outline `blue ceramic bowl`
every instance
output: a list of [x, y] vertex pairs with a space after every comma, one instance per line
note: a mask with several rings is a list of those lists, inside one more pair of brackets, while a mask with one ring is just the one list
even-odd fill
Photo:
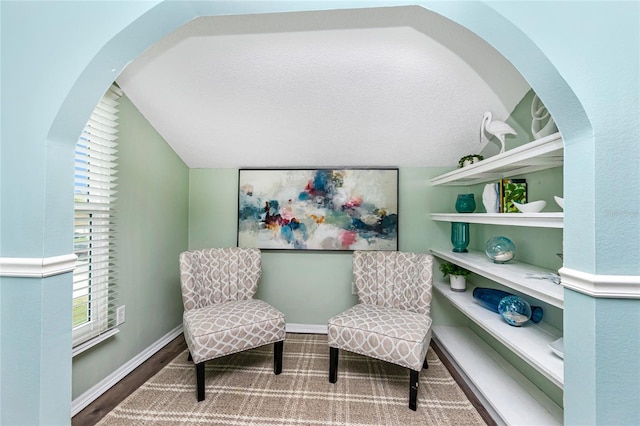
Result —
[[531, 318], [532, 310], [528, 302], [518, 296], [512, 295], [501, 299], [498, 305], [498, 312], [507, 323], [513, 326], [521, 326]]

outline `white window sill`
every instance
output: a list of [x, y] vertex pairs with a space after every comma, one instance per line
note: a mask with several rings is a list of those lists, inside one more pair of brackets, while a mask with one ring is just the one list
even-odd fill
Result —
[[79, 354], [89, 349], [107, 339], [113, 336], [119, 332], [119, 328], [114, 328], [96, 337], [73, 348], [72, 353], [72, 358]]

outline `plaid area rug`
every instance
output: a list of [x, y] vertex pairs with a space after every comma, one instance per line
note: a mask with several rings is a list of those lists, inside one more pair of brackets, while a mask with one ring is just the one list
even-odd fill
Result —
[[287, 334], [284, 347], [283, 372], [277, 376], [273, 374], [273, 345], [267, 346], [206, 362], [206, 399], [200, 403], [196, 402], [195, 368], [192, 362], [187, 361], [187, 351], [181, 354], [132, 394], [100, 421], [98, 425], [247, 425], [358, 425], [362, 426], [399, 425], [486, 425], [482, 419], [431, 348], [427, 356], [429, 368], [421, 371], [417, 412], [408, 409], [409, 387], [409, 374], [406, 368], [340, 350], [337, 384], [328, 382], [329, 353], [326, 335], [312, 334]]

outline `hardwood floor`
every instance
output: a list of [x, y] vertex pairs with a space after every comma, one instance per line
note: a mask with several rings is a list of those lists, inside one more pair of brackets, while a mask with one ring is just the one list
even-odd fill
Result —
[[181, 334], [159, 351], [125, 377], [110, 389], [81, 411], [72, 418], [72, 426], [85, 426], [94, 425], [128, 396], [182, 352], [187, 348], [183, 335]]
[[[186, 343], [182, 334], [181, 334], [106, 392], [72, 418], [72, 426], [87, 426], [94, 425], [128, 396], [186, 349]], [[485, 421], [490, 426], [494, 426], [496, 423], [470, 389], [461, 378], [455, 369], [448, 361], [436, 343], [432, 341], [431, 344], [447, 369]]]

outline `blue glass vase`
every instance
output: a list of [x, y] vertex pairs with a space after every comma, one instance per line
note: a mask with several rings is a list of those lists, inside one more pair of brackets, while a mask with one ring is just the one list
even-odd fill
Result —
[[458, 213], [471, 213], [475, 211], [476, 205], [475, 201], [474, 194], [458, 194], [456, 201], [455, 208]]
[[[500, 313], [498, 307], [501, 300], [509, 296], [513, 296], [512, 294], [501, 290], [489, 288], [478, 287], [473, 290], [473, 298], [483, 307], [493, 312], [498, 314]], [[541, 321], [543, 317], [543, 311], [542, 307], [536, 306], [531, 306], [531, 322], [537, 323]]]
[[469, 223], [457, 222], [451, 222], [451, 242], [453, 246], [453, 252], [462, 253], [468, 252], [467, 248], [469, 244], [470, 237], [469, 236]]
[[497, 289], [477, 287], [473, 291], [473, 298], [481, 305], [485, 308], [495, 313], [499, 313], [498, 310], [498, 305], [501, 299], [511, 295], [511, 293]]

